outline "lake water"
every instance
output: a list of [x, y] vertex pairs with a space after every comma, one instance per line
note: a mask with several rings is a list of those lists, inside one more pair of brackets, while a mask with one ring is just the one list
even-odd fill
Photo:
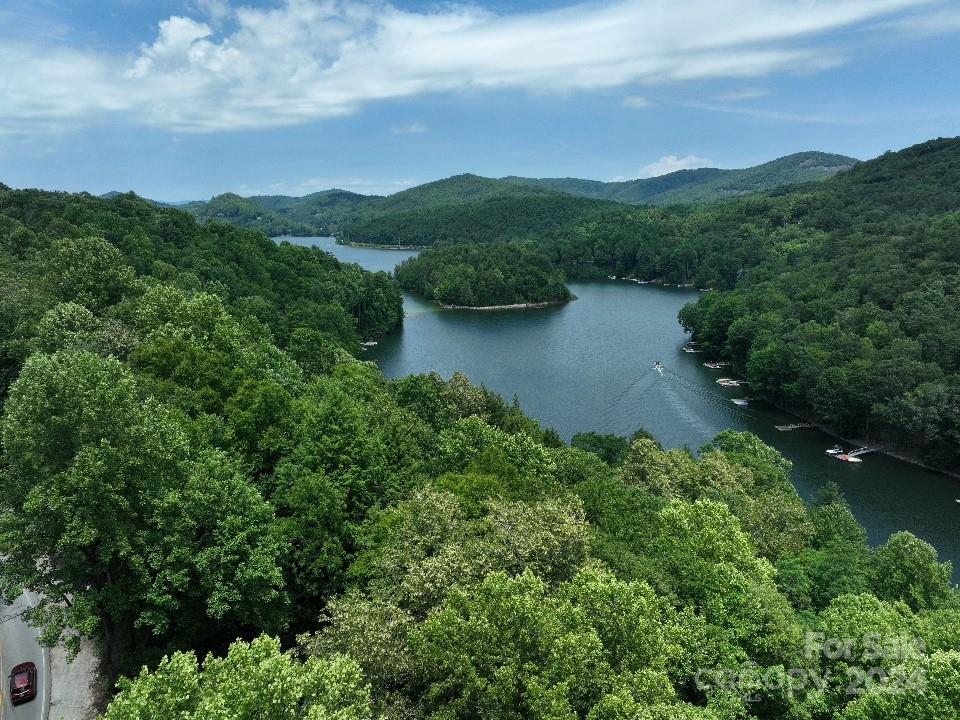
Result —
[[[527, 413], [569, 440], [574, 433], [591, 430], [627, 435], [642, 426], [667, 447], [699, 447], [725, 428], [752, 431], [794, 462], [793, 481], [802, 497], [810, 499], [825, 482], [837, 482], [874, 544], [883, 542], [892, 532], [906, 529], [937, 547], [942, 557], [960, 567], [960, 503], [960, 482], [880, 455], [866, 455], [860, 465], [844, 464], [824, 454], [836, 441], [816, 430], [778, 432], [773, 426], [797, 421], [777, 410], [735, 406], [730, 399], [743, 397], [745, 391], [723, 389], [714, 381], [724, 373], [703, 367], [704, 356], [681, 351], [687, 337], [676, 320], [678, 310], [698, 293], [618, 281], [569, 282], [577, 300], [566, 305], [533, 310], [475, 311], [446, 311], [407, 293], [404, 300], [406, 314], [403, 329], [383, 339], [364, 356], [377, 362], [387, 377], [435, 371], [447, 377], [457, 370], [509, 399], [516, 396]], [[299, 238], [295, 242], [320, 246], [345, 261], [356, 262], [371, 270], [389, 270], [414, 252], [337, 246], [331, 238]], [[663, 377], [651, 368], [657, 359], [666, 367]]]

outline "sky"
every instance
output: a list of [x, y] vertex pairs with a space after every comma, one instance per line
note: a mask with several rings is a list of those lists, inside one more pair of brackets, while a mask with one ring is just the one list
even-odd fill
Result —
[[935, 137], [960, 135], [960, 0], [598, 0], [583, 3], [543, 0], [478, 0], [472, 3], [356, 0], [1, 0], [0, 5], [0, 181], [6, 185], [98, 193], [120, 189], [167, 202], [206, 198], [222, 192], [299, 195], [333, 187], [381, 195], [458, 173], [623, 180], [696, 167], [749, 167], [797, 151], [820, 150], [867, 158]]

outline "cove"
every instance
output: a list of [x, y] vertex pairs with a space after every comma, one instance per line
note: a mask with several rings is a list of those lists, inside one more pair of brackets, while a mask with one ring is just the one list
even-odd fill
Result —
[[[643, 426], [666, 447], [698, 448], [724, 428], [753, 432], [794, 462], [792, 479], [800, 495], [809, 500], [827, 482], [837, 483], [873, 544], [883, 543], [892, 532], [907, 530], [935, 546], [943, 559], [954, 562], [956, 581], [960, 562], [960, 537], [958, 533], [960, 486], [955, 480], [881, 455], [866, 455], [860, 465], [843, 464], [824, 453], [836, 440], [814, 429], [779, 432], [773, 426], [797, 420], [772, 408], [736, 406], [731, 400], [750, 394], [746, 390], [723, 389], [714, 382], [723, 372], [704, 368], [705, 356], [681, 351], [688, 338], [676, 320], [680, 307], [697, 297], [696, 292], [616, 281], [568, 282], [578, 301], [540, 309], [477, 312], [445, 310], [407, 293], [404, 300], [406, 314], [403, 329], [382, 339], [363, 356], [377, 362], [387, 377], [435, 371], [447, 377], [457, 370], [509, 399], [516, 396], [527, 413], [568, 440], [577, 432], [592, 430], [626, 435]], [[282, 238], [300, 244], [319, 246], [347, 262], [355, 262], [368, 269], [389, 271], [413, 252], [339, 246], [330, 238]], [[666, 367], [663, 377], [651, 368], [657, 359]]]

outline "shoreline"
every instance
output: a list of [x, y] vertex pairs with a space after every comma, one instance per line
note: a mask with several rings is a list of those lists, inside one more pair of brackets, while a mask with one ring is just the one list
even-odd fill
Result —
[[795, 412], [786, 409], [774, 402], [761, 396], [759, 399], [789, 416], [810, 424], [817, 430], [832, 438], [852, 446], [867, 447], [873, 448], [875, 452], [924, 470], [945, 476], [955, 480], [960, 480], [960, 473], [945, 469], [933, 467], [914, 456], [887, 443], [876, 445], [872, 445], [862, 438], [850, 438], [842, 435], [837, 431], [813, 418], [806, 417]]
[[941, 468], [937, 468], [925, 463], [920, 459], [886, 443], [879, 445], [872, 445], [861, 439], [845, 437], [828, 427], [813, 420], [808, 420], [796, 414], [783, 410], [792, 416], [810, 423], [816, 429], [833, 438], [853, 446], [868, 447], [873, 448], [875, 453], [885, 455], [896, 460], [930, 472], [939, 474], [955, 480], [960, 480], [960, 473]]
[[804, 416], [794, 410], [790, 410], [773, 400], [761, 395], [754, 398], [787, 415], [808, 424], [814, 429], [834, 439], [855, 447], [871, 447], [875, 453], [885, 455], [898, 461], [956, 480], [960, 480], [960, 472], [934, 467], [906, 451], [886, 442], [879, 444], [871, 444], [863, 438], [851, 438], [843, 435], [834, 429], [813, 417]]
[[414, 250], [419, 251], [425, 249], [430, 246], [400, 245], [392, 245], [342, 241], [334, 236], [332, 236], [338, 245], [361, 248], [388, 250], [409, 251]]
[[557, 300], [537, 302], [517, 303], [505, 305], [472, 306], [462, 305], [453, 305], [436, 302], [443, 310], [468, 310], [485, 311], [506, 310], [529, 309], [536, 309], [566, 304], [577, 299], [575, 295], [570, 298], [565, 300]]

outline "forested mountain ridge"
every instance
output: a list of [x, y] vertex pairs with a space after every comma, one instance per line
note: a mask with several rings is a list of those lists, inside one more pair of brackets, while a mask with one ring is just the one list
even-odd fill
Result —
[[[738, 170], [705, 169], [685, 170], [650, 179], [608, 183], [577, 179], [489, 178], [467, 173], [427, 183], [384, 197], [370, 196], [333, 189], [300, 197], [282, 196], [240, 196], [228, 193], [181, 206], [202, 221], [212, 218], [272, 235], [334, 235], [349, 241], [383, 244], [429, 245], [439, 241], [492, 241], [514, 239], [525, 234], [555, 230], [563, 223], [581, 219], [592, 209], [603, 210], [603, 204], [594, 206], [582, 201], [573, 206], [565, 195], [605, 202], [664, 205], [715, 200], [772, 189], [787, 184], [819, 181], [856, 163], [856, 159], [826, 153], [808, 152], [791, 155], [755, 167]], [[499, 231], [485, 223], [482, 230], [469, 231], [485, 211], [499, 213]], [[459, 226], [452, 215], [456, 206], [464, 206], [472, 221]], [[518, 209], [525, 204], [533, 208], [528, 218]], [[426, 210], [438, 210], [436, 218], [423, 215]], [[551, 207], [556, 211], [559, 221], [552, 220]]]
[[306, 224], [286, 217], [250, 198], [245, 198], [233, 193], [224, 193], [209, 200], [188, 203], [181, 208], [194, 215], [201, 224], [209, 220], [224, 222], [241, 228], [258, 231], [272, 236], [287, 235], [296, 235], [301, 236], [313, 234], [313, 229]]
[[734, 217], [739, 211], [739, 231], [766, 234], [766, 250], [731, 292], [707, 294], [680, 314], [683, 322], [707, 349], [731, 358], [747, 375], [758, 393], [847, 433], [874, 442], [889, 442], [918, 454], [930, 463], [955, 472], [960, 462], [960, 139], [936, 139], [868, 161], [821, 184], [769, 198], [761, 207], [729, 205]]
[[512, 183], [468, 174], [463, 174], [414, 187], [388, 196], [363, 195], [336, 189], [323, 191], [300, 197], [284, 196], [256, 196], [242, 197], [231, 192], [216, 196], [209, 201], [198, 201], [184, 205], [183, 209], [193, 214], [202, 222], [213, 219], [275, 235], [340, 235], [364, 233], [365, 223], [394, 214], [412, 213], [408, 218], [424, 210], [529, 197], [562, 198], [560, 194], [545, 189], [520, 187]]
[[859, 160], [842, 155], [813, 151], [808, 151], [785, 156], [760, 165], [742, 169], [707, 168], [677, 171], [653, 178], [607, 182], [569, 178], [528, 178], [512, 176], [502, 179], [522, 185], [539, 187], [591, 198], [636, 204], [667, 205], [716, 201], [744, 194], [768, 191], [782, 186], [821, 181], [854, 166]]

